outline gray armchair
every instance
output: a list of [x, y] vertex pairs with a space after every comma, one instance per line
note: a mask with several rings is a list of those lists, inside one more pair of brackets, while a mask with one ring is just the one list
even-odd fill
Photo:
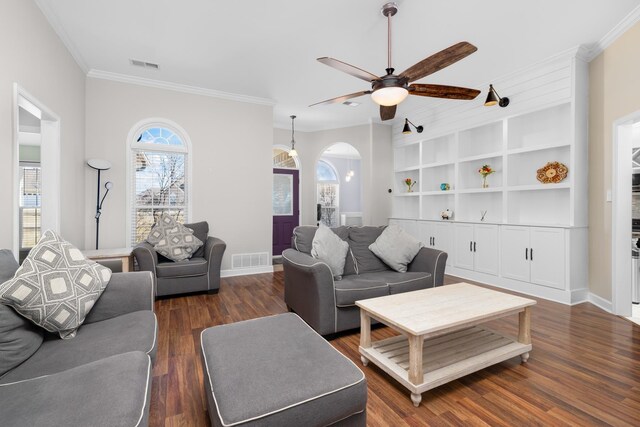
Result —
[[144, 242], [137, 245], [133, 251], [140, 270], [153, 272], [156, 282], [156, 296], [163, 296], [203, 291], [211, 293], [217, 293], [220, 287], [220, 271], [222, 258], [227, 244], [219, 238], [208, 236], [209, 228], [208, 223], [204, 221], [199, 223], [183, 224], [187, 227], [194, 230], [194, 235], [205, 243], [197, 250], [190, 259], [177, 262], [169, 260], [158, 254], [150, 243]]

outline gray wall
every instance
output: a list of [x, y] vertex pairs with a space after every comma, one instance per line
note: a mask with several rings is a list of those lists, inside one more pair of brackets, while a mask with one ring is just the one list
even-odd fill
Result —
[[[128, 246], [127, 214], [127, 168], [128, 134], [139, 121], [149, 118], [164, 118], [176, 123], [186, 131], [192, 143], [192, 208], [191, 217], [193, 221], [205, 220], [209, 222], [211, 235], [222, 238], [228, 245], [223, 261], [222, 270], [231, 269], [231, 254], [240, 253], [271, 252], [272, 227], [271, 206], [272, 171], [270, 159], [273, 135], [271, 106], [252, 104], [92, 78], [87, 78], [87, 131], [86, 156], [108, 159], [114, 165], [105, 175], [105, 179], [113, 182], [114, 186], [105, 202], [101, 219], [100, 241], [103, 248]], [[93, 185], [87, 185], [84, 217], [92, 219], [95, 211], [95, 189]], [[86, 244], [88, 248], [94, 242], [95, 222], [86, 220]], [[95, 183], [95, 172], [87, 170], [85, 176], [87, 182]]]
[[[17, 83], [61, 118], [61, 176], [60, 181], [61, 233], [64, 238], [81, 247], [84, 243], [84, 183], [85, 161], [84, 151], [85, 129], [85, 76], [33, 1], [17, 0], [3, 0], [0, 4], [0, 53], [2, 60], [0, 71], [0, 180], [0, 200], [13, 201], [14, 147], [12, 117], [13, 84]], [[0, 212], [0, 248], [12, 248], [14, 228], [12, 206], [8, 202]]]

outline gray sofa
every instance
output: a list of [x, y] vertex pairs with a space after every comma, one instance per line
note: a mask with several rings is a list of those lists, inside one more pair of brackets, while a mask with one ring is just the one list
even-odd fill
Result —
[[[45, 331], [19, 315], [10, 306], [0, 305], [0, 424], [8, 426], [148, 426], [152, 365], [156, 351], [157, 322], [153, 310], [153, 280], [149, 272], [114, 273], [107, 287], [90, 312], [74, 338], [65, 340]], [[12, 278], [19, 265], [9, 250], [0, 250], [0, 283]]]
[[203, 221], [197, 223], [183, 224], [194, 231], [194, 235], [205, 243], [193, 255], [190, 259], [175, 262], [157, 254], [152, 245], [144, 241], [134, 248], [133, 253], [138, 264], [139, 270], [151, 272], [156, 280], [156, 296], [164, 296], [203, 291], [207, 291], [211, 293], [217, 293], [220, 287], [220, 272], [222, 259], [226, 248], [226, 243], [219, 238], [208, 236], [209, 227], [207, 222]]
[[300, 316], [322, 336], [360, 327], [359, 311], [354, 301], [439, 286], [443, 284], [447, 253], [435, 249], [423, 247], [409, 265], [407, 273], [393, 271], [369, 250], [368, 246], [376, 240], [385, 227], [339, 227], [332, 230], [350, 245], [346, 258], [344, 274], [341, 280], [335, 280], [328, 265], [310, 255], [314, 236], [317, 226], [300, 226], [293, 230], [292, 249], [287, 249], [282, 253], [285, 284], [285, 302], [289, 308]]

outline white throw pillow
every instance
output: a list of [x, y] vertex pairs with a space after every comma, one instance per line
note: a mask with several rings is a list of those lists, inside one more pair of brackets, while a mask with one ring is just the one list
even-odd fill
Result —
[[316, 232], [313, 240], [311, 253], [312, 257], [319, 259], [329, 265], [335, 280], [341, 280], [345, 265], [346, 255], [349, 249], [348, 243], [335, 234], [330, 228], [321, 223]]
[[48, 230], [43, 233], [38, 243], [31, 251], [12, 279], [0, 284], [0, 303], [12, 306], [19, 314], [50, 332], [57, 332], [63, 338], [73, 338], [77, 330], [106, 287], [111, 277], [111, 270], [85, 258], [81, 251], [62, 239], [54, 231]]
[[423, 244], [396, 225], [390, 225], [382, 232], [375, 242], [370, 245], [369, 249], [386, 264], [395, 271], [402, 272], [407, 272], [407, 266], [414, 258], [423, 246]]

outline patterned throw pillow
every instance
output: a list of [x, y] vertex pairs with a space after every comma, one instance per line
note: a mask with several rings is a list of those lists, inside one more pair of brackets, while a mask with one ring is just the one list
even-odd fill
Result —
[[82, 252], [50, 230], [46, 230], [37, 245], [32, 249], [20, 268], [16, 272], [13, 278], [0, 285], [0, 303], [12, 306], [21, 315], [50, 332], [58, 332], [63, 339], [74, 337], [79, 326], [83, 323], [85, 318], [106, 287], [111, 277], [111, 270], [85, 258]]
[[147, 241], [154, 246], [156, 252], [174, 261], [178, 261], [190, 258], [195, 251], [204, 244], [201, 240], [194, 236], [192, 230], [179, 223], [168, 214], [163, 214], [159, 220], [150, 231]]

